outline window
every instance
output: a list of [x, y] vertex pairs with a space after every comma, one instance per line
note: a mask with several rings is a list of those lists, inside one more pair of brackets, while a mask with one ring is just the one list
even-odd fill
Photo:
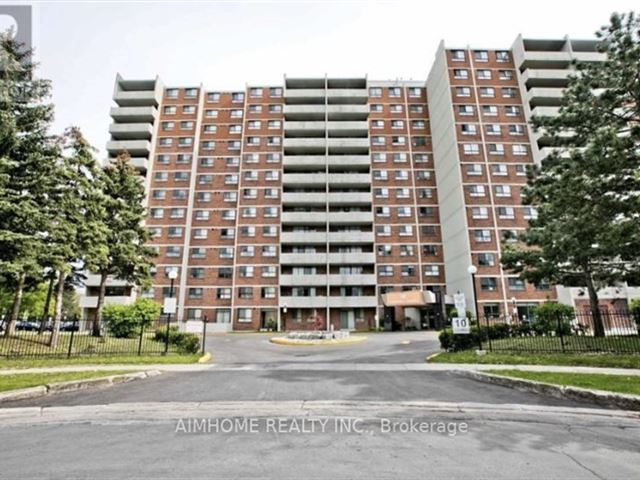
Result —
[[173, 238], [177, 237], [181, 237], [183, 234], [183, 228], [181, 227], [169, 227], [168, 230], [168, 237], [173, 237]]
[[402, 113], [403, 110], [402, 105], [398, 104], [394, 104], [390, 105], [390, 112], [393, 113]]
[[242, 217], [247, 218], [252, 218], [256, 217], [256, 213], [257, 211], [256, 207], [244, 207], [242, 213]]
[[524, 134], [524, 129], [523, 125], [509, 125], [509, 135], [516, 136], [520, 136]]
[[503, 99], [504, 98], [515, 98], [516, 96], [516, 91], [514, 88], [508, 87], [506, 88], [502, 88], [501, 90]]
[[377, 252], [378, 256], [391, 256], [392, 252], [392, 246], [390, 245], [378, 245], [377, 248]]
[[237, 192], [223, 192], [223, 201], [228, 202], [235, 202], [237, 199]]
[[400, 268], [400, 272], [403, 277], [415, 276], [415, 266], [411, 265], [402, 265]]
[[247, 138], [247, 144], [252, 146], [256, 146], [260, 145], [260, 141], [261, 141], [260, 137], [250, 136], [248, 137]]
[[495, 89], [491, 87], [482, 87], [479, 89], [480, 93], [480, 97], [487, 98], [491, 98], [495, 97]]
[[416, 176], [418, 180], [430, 180], [431, 178], [431, 172], [426, 170], [419, 170], [416, 172]]
[[256, 189], [243, 189], [243, 198], [248, 199], [256, 199], [258, 195], [258, 190]]
[[192, 267], [190, 270], [190, 277], [193, 279], [203, 279], [204, 277], [204, 268], [200, 267]]
[[196, 110], [196, 107], [193, 105], [185, 105], [182, 110], [184, 114], [195, 114]]
[[414, 246], [412, 245], [401, 245], [400, 248], [400, 256], [414, 256]]
[[496, 185], [495, 190], [497, 198], [498, 197], [511, 197], [511, 187], [508, 185]]
[[451, 53], [451, 57], [453, 61], [464, 61], [465, 59], [465, 54], [464, 50], [452, 50]]
[[502, 144], [494, 144], [490, 143], [489, 145], [488, 143], [488, 150], [489, 154], [494, 155], [504, 155], [504, 145]]
[[220, 235], [221, 239], [225, 240], [229, 240], [234, 238], [235, 236], [235, 230], [232, 228], [224, 228], [220, 230]]
[[187, 196], [187, 190], [173, 190], [172, 193], [172, 199], [175, 200], [186, 200]]
[[374, 191], [374, 196], [377, 198], [388, 198], [389, 196], [389, 192], [388, 188], [375, 188]]
[[238, 311], [237, 317], [237, 321], [243, 323], [250, 323], [252, 320], [252, 309], [248, 308], [239, 308]]
[[492, 277], [482, 277], [481, 279], [480, 277], [480, 282], [481, 290], [484, 291], [497, 291], [497, 282], [496, 278]]
[[465, 143], [467, 144], [463, 144], [463, 151], [465, 155], [477, 155], [480, 153], [480, 149], [479, 144], [473, 143]]
[[[213, 175], [209, 174], [202, 174], [197, 176], [198, 184], [202, 185], [206, 185], [214, 183], [213, 182]], [[188, 176], [187, 174], [184, 179], [185, 181], [188, 177]]]
[[496, 56], [496, 61], [499, 62], [505, 62], [509, 61], [509, 52], [507, 51], [497, 51], [495, 52]]
[[422, 136], [415, 136], [412, 138], [412, 142], [413, 146], [417, 147], [421, 147], [426, 146], [427, 140], [427, 138]]
[[276, 207], [265, 207], [264, 210], [264, 218], [277, 218], [278, 216], [278, 208]]
[[220, 259], [233, 259], [234, 255], [234, 253], [233, 248], [229, 247], [224, 247], [226, 248], [221, 248], [218, 250], [218, 254]]
[[166, 182], [168, 179], [168, 172], [156, 172], [154, 176], [155, 181], [158, 182]]
[[371, 139], [372, 145], [377, 146], [384, 145], [385, 143], [385, 137], [381, 136], [372, 136]]
[[505, 106], [505, 112], [506, 116], [518, 116], [520, 113], [520, 107], [516, 106]]
[[482, 164], [468, 164], [467, 163], [466, 168], [467, 175], [472, 176], [478, 176], [483, 174], [482, 168]]
[[521, 164], [519, 165], [515, 165], [516, 175], [519, 176], [526, 176], [526, 166]]
[[268, 123], [268, 129], [280, 129], [282, 125], [280, 120], [269, 120]]
[[388, 225], [380, 225], [376, 226], [376, 234], [379, 236], [390, 236], [391, 234], [391, 227]]
[[249, 299], [253, 298], [253, 288], [251, 287], [239, 287], [238, 290], [238, 298], [245, 299]]
[[490, 243], [491, 241], [491, 230], [481, 229], [479, 230], [474, 230], [474, 238], [477, 243]]
[[283, 91], [284, 90], [280, 87], [270, 87], [269, 90], [269, 96], [275, 98], [277, 98], [282, 97]]
[[502, 80], [509, 80], [513, 79], [513, 71], [509, 70], [500, 70], [499, 73], [499, 79]]
[[421, 88], [417, 87], [410, 87], [409, 90], [409, 96], [415, 98], [419, 97], [422, 95], [422, 91]]
[[410, 198], [410, 190], [407, 188], [399, 188], [397, 189], [396, 190], [396, 197], [397, 199]]
[[501, 126], [497, 124], [488, 124], [485, 126], [485, 130], [487, 134], [487, 135], [496, 136], [502, 135], [501, 134]]
[[243, 102], [244, 100], [244, 92], [236, 92], [232, 93], [232, 102]]
[[382, 163], [386, 162], [387, 158], [387, 157], [386, 153], [374, 152], [372, 154], [372, 161], [375, 163]]
[[275, 257], [277, 254], [277, 250], [276, 246], [272, 245], [264, 245], [266, 246], [262, 246], [262, 250], [261, 253], [263, 257]]
[[385, 181], [388, 179], [388, 171], [384, 170], [374, 170], [373, 172], [373, 176], [374, 180], [378, 180]]
[[162, 130], [165, 131], [169, 131], [173, 130], [175, 126], [175, 122], [171, 122], [165, 121], [166, 122], [162, 122]]
[[240, 231], [242, 237], [255, 237], [256, 231], [254, 226], [243, 226]]
[[389, 97], [400, 97], [401, 95], [401, 88], [399, 87], [389, 87]]
[[177, 110], [177, 107], [175, 106], [165, 106], [163, 109], [163, 113], [167, 115], [171, 115], [176, 114]]
[[263, 89], [261, 88], [251, 88], [250, 91], [250, 96], [253, 97], [261, 97], [263, 94]]
[[512, 147], [512, 151], [513, 155], [520, 156], [528, 155], [527, 154], [527, 146], [522, 144], [513, 144]]
[[163, 216], [164, 210], [161, 208], [154, 208], [150, 209], [150, 214], [151, 218], [155, 219], [159, 219], [163, 218]]
[[276, 287], [262, 287], [261, 290], [261, 298], [269, 299], [272, 298], [276, 298]]
[[433, 217], [435, 213], [435, 211], [433, 207], [428, 207], [422, 206], [424, 207], [419, 207], [419, 215], [422, 217]]
[[497, 176], [507, 176], [508, 174], [508, 169], [506, 164], [493, 164], [492, 166], [491, 164], [491, 169], [492, 175]]
[[159, 145], [162, 146], [171, 146], [173, 143], [173, 139], [169, 137], [163, 137], [159, 139]]
[[248, 122], [248, 129], [252, 130], [255, 129], [260, 129], [261, 127], [261, 121], [259, 120], [252, 120]]
[[468, 71], [467, 69], [454, 69], [453, 71], [455, 80], [456, 79], [468, 79], [469, 76]]
[[492, 79], [491, 70], [485, 69], [481, 69], [476, 71], [478, 80], [488, 80]]
[[205, 117], [208, 118], [217, 118], [218, 116], [218, 111], [213, 109], [206, 109], [205, 112]]
[[224, 183], [227, 184], [237, 184], [238, 182], [238, 175], [234, 174], [229, 174], [224, 176]]
[[166, 90], [166, 94], [167, 98], [173, 99], [178, 98], [179, 90], [180, 89], [174, 88], [167, 88]]
[[501, 219], [515, 219], [515, 211], [513, 207], [498, 207], [498, 217]]
[[489, 218], [488, 209], [487, 207], [473, 207], [472, 210], [472, 217], [473, 219], [482, 220], [487, 219]]
[[189, 88], [185, 89], [185, 98], [193, 98], [197, 97], [198, 91], [198, 89], [196, 88]]
[[477, 126], [474, 124], [462, 124], [461, 127], [461, 131], [463, 135], [476, 135], [477, 133]]
[[507, 279], [508, 285], [508, 289], [511, 291], [523, 291], [526, 289], [524, 280], [523, 280], [519, 278], [509, 278]]
[[424, 199], [429, 199], [433, 198], [433, 189], [429, 188], [422, 188], [418, 190], [419, 198]]
[[406, 163], [407, 159], [407, 154], [405, 153], [393, 153], [393, 162], [396, 163]]
[[409, 172], [406, 170], [396, 170], [394, 176], [395, 180], [398, 181], [405, 181], [409, 179]]
[[389, 265], [382, 265], [378, 266], [378, 275], [382, 277], [394, 276], [393, 275], [393, 266]]
[[477, 255], [478, 261], [478, 265], [481, 266], [495, 266], [495, 255], [492, 253], [480, 253]]
[[486, 105], [482, 106], [482, 112], [484, 116], [497, 116], [498, 114], [498, 107], [493, 105]]
[[390, 208], [385, 206], [383, 207], [376, 207], [376, 216], [383, 217], [389, 217], [390, 215]]
[[400, 225], [399, 228], [399, 236], [412, 236], [413, 234], [413, 226], [411, 225]]
[[220, 98], [220, 93], [218, 92], [208, 92], [207, 95], [207, 102], [210, 103], [215, 103], [219, 102]]
[[202, 299], [203, 297], [203, 289], [201, 288], [189, 288], [188, 291], [188, 298], [193, 299]]
[[274, 266], [264, 266], [261, 268], [262, 272], [262, 277], [265, 278], [271, 278], [276, 277], [277, 273], [277, 268]]
[[263, 226], [262, 233], [264, 237], [273, 237], [277, 236], [277, 227], [275, 226]]
[[382, 97], [382, 88], [378, 87], [373, 87], [369, 89], [369, 93], [370, 97], [377, 98]]
[[180, 257], [181, 253], [181, 247], [177, 246], [167, 246], [166, 249], [166, 256], [169, 257]]
[[424, 256], [436, 256], [437, 254], [437, 246], [435, 245], [423, 245], [422, 247], [422, 251]]
[[282, 105], [278, 104], [270, 104], [268, 107], [269, 114], [270, 113], [278, 113], [282, 112]]
[[254, 271], [254, 267], [252, 266], [240, 266], [239, 269], [239, 276], [242, 278], [248, 278], [253, 277]]
[[269, 163], [279, 163], [280, 161], [280, 153], [267, 153], [266, 156], [266, 162]]
[[165, 154], [161, 154], [156, 157], [156, 161], [158, 164], [162, 164], [165, 165], [170, 163], [170, 155]]
[[[232, 268], [228, 267], [222, 267], [218, 268], [218, 278], [227, 279], [233, 278], [232, 277]], [[231, 298], [231, 293], [229, 288], [229, 297], [227, 298]]]
[[402, 120], [393, 120], [392, 119], [391, 124], [392, 129], [400, 129], [404, 128], [404, 121]]
[[379, 104], [370, 104], [370, 111], [373, 112], [382, 112], [383, 110], [383, 105]]
[[195, 213], [195, 219], [199, 221], [204, 221], [209, 220], [210, 216], [210, 211], [208, 210], [196, 210]]
[[265, 180], [268, 181], [275, 181], [279, 180], [279, 171], [275, 170], [269, 170], [265, 172]]
[[398, 207], [397, 209], [397, 213], [398, 217], [407, 217], [411, 216], [411, 208], [409, 207]]
[[186, 164], [191, 163], [192, 157], [192, 155], [190, 154], [178, 154], [177, 157], [176, 163], [181, 164]]
[[232, 210], [224, 210], [222, 213], [222, 220], [227, 221], [235, 220], [236, 216], [236, 210], [234, 209]]
[[413, 120], [412, 119], [411, 124], [412, 129], [425, 129], [425, 121], [421, 120]]
[[459, 97], [470, 97], [471, 95], [471, 89], [468, 87], [456, 87], [456, 96]]
[[532, 207], [524, 207], [523, 210], [523, 217], [528, 220], [534, 220], [538, 218], [538, 213], [536, 209]]
[[458, 108], [458, 112], [460, 116], [470, 116], [474, 115], [474, 107], [470, 105], [459, 105]]
[[478, 50], [474, 52], [474, 57], [476, 61], [481, 62], [487, 62], [489, 59], [488, 51], [484, 50]]
[[229, 288], [217, 288], [216, 293], [216, 298], [219, 299], [230, 299], [231, 297], [231, 289]]
[[423, 113], [424, 111], [424, 107], [421, 105], [409, 105], [409, 109], [411, 113]]
[[196, 239], [206, 239], [208, 234], [208, 233], [207, 229], [199, 228], [197, 228], [193, 230], [193, 238]]
[[438, 265], [425, 265], [425, 269], [424, 272], [425, 276], [439, 276], [440, 272], [440, 269]]

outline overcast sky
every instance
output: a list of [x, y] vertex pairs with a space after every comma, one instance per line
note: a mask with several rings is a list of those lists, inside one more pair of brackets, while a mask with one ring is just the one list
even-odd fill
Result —
[[112, 2], [90, 3], [41, 2], [37, 8], [36, 42], [42, 77], [52, 79], [57, 131], [69, 125], [78, 125], [102, 155], [108, 138], [109, 112], [115, 75], [118, 71], [126, 78], [153, 78], [158, 73], [166, 85], [203, 85], [212, 89], [242, 89], [247, 84], [281, 84], [284, 75], [365, 75], [377, 79], [425, 79], [440, 39], [444, 39], [448, 46], [509, 47], [519, 33], [529, 37], [552, 38], [568, 34], [573, 37], [592, 37], [595, 30], [606, 23], [612, 11], [627, 11], [638, 6], [638, 0], [581, 1], [536, 0], [532, 1], [491, 1], [351, 2], [343, 0], [335, 2]]

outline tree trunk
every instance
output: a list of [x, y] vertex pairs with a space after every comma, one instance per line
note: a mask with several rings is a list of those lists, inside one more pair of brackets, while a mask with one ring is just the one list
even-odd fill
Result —
[[18, 282], [15, 293], [11, 311], [8, 321], [6, 325], [5, 336], [10, 336], [15, 334], [15, 328], [18, 317], [20, 311], [21, 303], [23, 295], [24, 287], [26, 280], [26, 273], [22, 272], [18, 278]]
[[55, 277], [52, 276], [49, 282], [47, 294], [44, 307], [39, 329], [39, 334], [43, 334], [45, 327], [49, 314], [49, 310], [52, 296]]
[[94, 318], [92, 330], [92, 335], [95, 337], [100, 337], [101, 335], [102, 312], [104, 303], [104, 299], [106, 291], [107, 274], [102, 272], [100, 280], [99, 292], [96, 309], [96, 314]]
[[62, 319], [62, 305], [65, 281], [67, 273], [61, 269], [58, 275], [58, 284], [56, 289], [55, 302], [55, 310], [51, 336], [49, 344], [49, 347], [56, 348], [59, 336], [59, 330]]
[[597, 290], [594, 285], [593, 280], [590, 273], [587, 273], [586, 278], [587, 287], [590, 303], [590, 307], [593, 321], [594, 325], [594, 335], [597, 337], [605, 337], [605, 330], [602, 317], [599, 306], [599, 302]]

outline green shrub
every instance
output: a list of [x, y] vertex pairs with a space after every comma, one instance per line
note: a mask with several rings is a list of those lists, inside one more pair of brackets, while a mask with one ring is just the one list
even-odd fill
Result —
[[110, 333], [117, 338], [130, 338], [139, 334], [141, 327], [147, 328], [160, 315], [161, 307], [158, 303], [150, 299], [139, 299], [131, 305], [106, 305], [103, 311], [103, 315], [107, 324]]
[[571, 334], [571, 322], [574, 316], [574, 311], [573, 307], [556, 302], [548, 301], [538, 306], [533, 309], [533, 320], [532, 329], [539, 335], [553, 333], [567, 335]]
[[[188, 354], [195, 354], [199, 352], [200, 348], [200, 339], [196, 334], [179, 331], [177, 325], [169, 328], [169, 344], [176, 346], [179, 353]], [[154, 340], [161, 342], [165, 342], [167, 337], [166, 329], [160, 329], [155, 332]]]

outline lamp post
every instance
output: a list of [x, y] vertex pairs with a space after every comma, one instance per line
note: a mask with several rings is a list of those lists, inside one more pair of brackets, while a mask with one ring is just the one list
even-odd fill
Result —
[[511, 299], [512, 307], [512, 311], [513, 319], [514, 317], [516, 323], [519, 323], [519, 318], [517, 305], [517, 301], [516, 297], [512, 297]]
[[[171, 308], [167, 314], [167, 322], [165, 344], [164, 355], [167, 355], [168, 351], [169, 343], [169, 338], [171, 315], [171, 310], [173, 309], [173, 305], [171, 305]], [[171, 282], [170, 283], [169, 299], [173, 299], [174, 282], [178, 275], [177, 269], [173, 269], [168, 272], [168, 276]]]

